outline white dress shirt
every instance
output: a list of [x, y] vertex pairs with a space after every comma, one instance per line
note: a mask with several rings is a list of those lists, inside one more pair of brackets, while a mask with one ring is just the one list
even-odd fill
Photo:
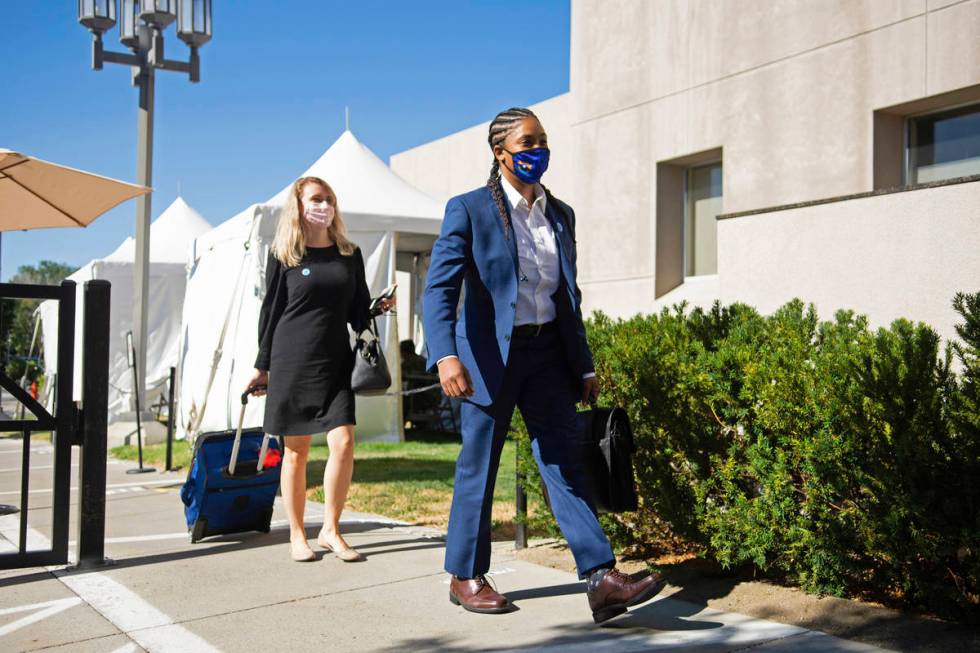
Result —
[[[519, 269], [517, 305], [514, 326], [529, 324], [542, 324], [556, 320], [556, 308], [553, 297], [558, 289], [561, 274], [558, 247], [554, 232], [546, 214], [547, 197], [541, 185], [536, 183], [534, 201], [530, 206], [520, 192], [504, 177], [500, 178], [506, 201], [510, 204], [512, 236], [516, 239]], [[594, 371], [582, 375], [583, 379], [595, 377]], [[437, 363], [448, 358], [458, 358], [452, 355], [441, 358]]]
[[556, 316], [556, 309], [552, 295], [558, 290], [560, 270], [558, 250], [554, 232], [545, 214], [547, 198], [542, 187], [536, 183], [534, 189], [535, 195], [533, 203], [529, 206], [526, 199], [510, 183], [506, 178], [502, 178], [501, 183], [506, 200], [510, 204], [512, 232], [517, 245], [519, 276], [517, 304], [514, 326], [530, 324], [542, 324], [553, 321]]

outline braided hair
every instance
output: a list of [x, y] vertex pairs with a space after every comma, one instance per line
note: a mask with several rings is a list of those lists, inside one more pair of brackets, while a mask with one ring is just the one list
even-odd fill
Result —
[[[513, 107], [499, 113], [491, 122], [489, 127], [488, 142], [492, 150], [497, 145], [502, 146], [508, 135], [521, 121], [528, 117], [537, 119], [534, 113], [526, 108]], [[509, 217], [501, 184], [500, 164], [495, 155], [486, 185], [491, 194], [504, 226], [505, 239], [509, 237], [510, 230]]]

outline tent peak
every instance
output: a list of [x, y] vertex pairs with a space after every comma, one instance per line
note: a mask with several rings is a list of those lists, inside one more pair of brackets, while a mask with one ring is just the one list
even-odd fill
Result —
[[[301, 176], [313, 176], [323, 178], [336, 192], [340, 206], [347, 215], [402, 217], [441, 218], [443, 208], [441, 204], [410, 184], [396, 173], [348, 129], [343, 132], [336, 140]], [[265, 203], [274, 206], [284, 206], [291, 186], [286, 187]]]

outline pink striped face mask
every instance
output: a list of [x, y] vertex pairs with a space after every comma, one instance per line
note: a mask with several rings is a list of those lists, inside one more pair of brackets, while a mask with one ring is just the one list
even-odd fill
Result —
[[335, 208], [327, 202], [308, 203], [305, 209], [304, 216], [307, 221], [313, 225], [329, 227], [331, 225], [335, 215]]

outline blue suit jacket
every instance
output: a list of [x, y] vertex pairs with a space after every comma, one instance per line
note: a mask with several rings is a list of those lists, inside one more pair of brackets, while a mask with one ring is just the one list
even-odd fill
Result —
[[[440, 235], [433, 248], [423, 301], [423, 320], [427, 341], [429, 370], [434, 369], [438, 360], [449, 355], [456, 355], [469, 371], [474, 391], [471, 401], [480, 405], [490, 405], [494, 400], [504, 377], [516, 311], [518, 292], [518, 259], [514, 234], [505, 240], [502, 222], [489, 190], [485, 187], [451, 198], [447, 205]], [[557, 239], [560, 260], [561, 278], [555, 295], [556, 317], [568, 364], [568, 370], [578, 388], [584, 374], [594, 371], [592, 356], [587, 343], [580, 306], [581, 294], [577, 284], [574, 212], [565, 204], [564, 213], [549, 199], [546, 213]], [[461, 287], [466, 287], [462, 311], [457, 319], [457, 309]]]

